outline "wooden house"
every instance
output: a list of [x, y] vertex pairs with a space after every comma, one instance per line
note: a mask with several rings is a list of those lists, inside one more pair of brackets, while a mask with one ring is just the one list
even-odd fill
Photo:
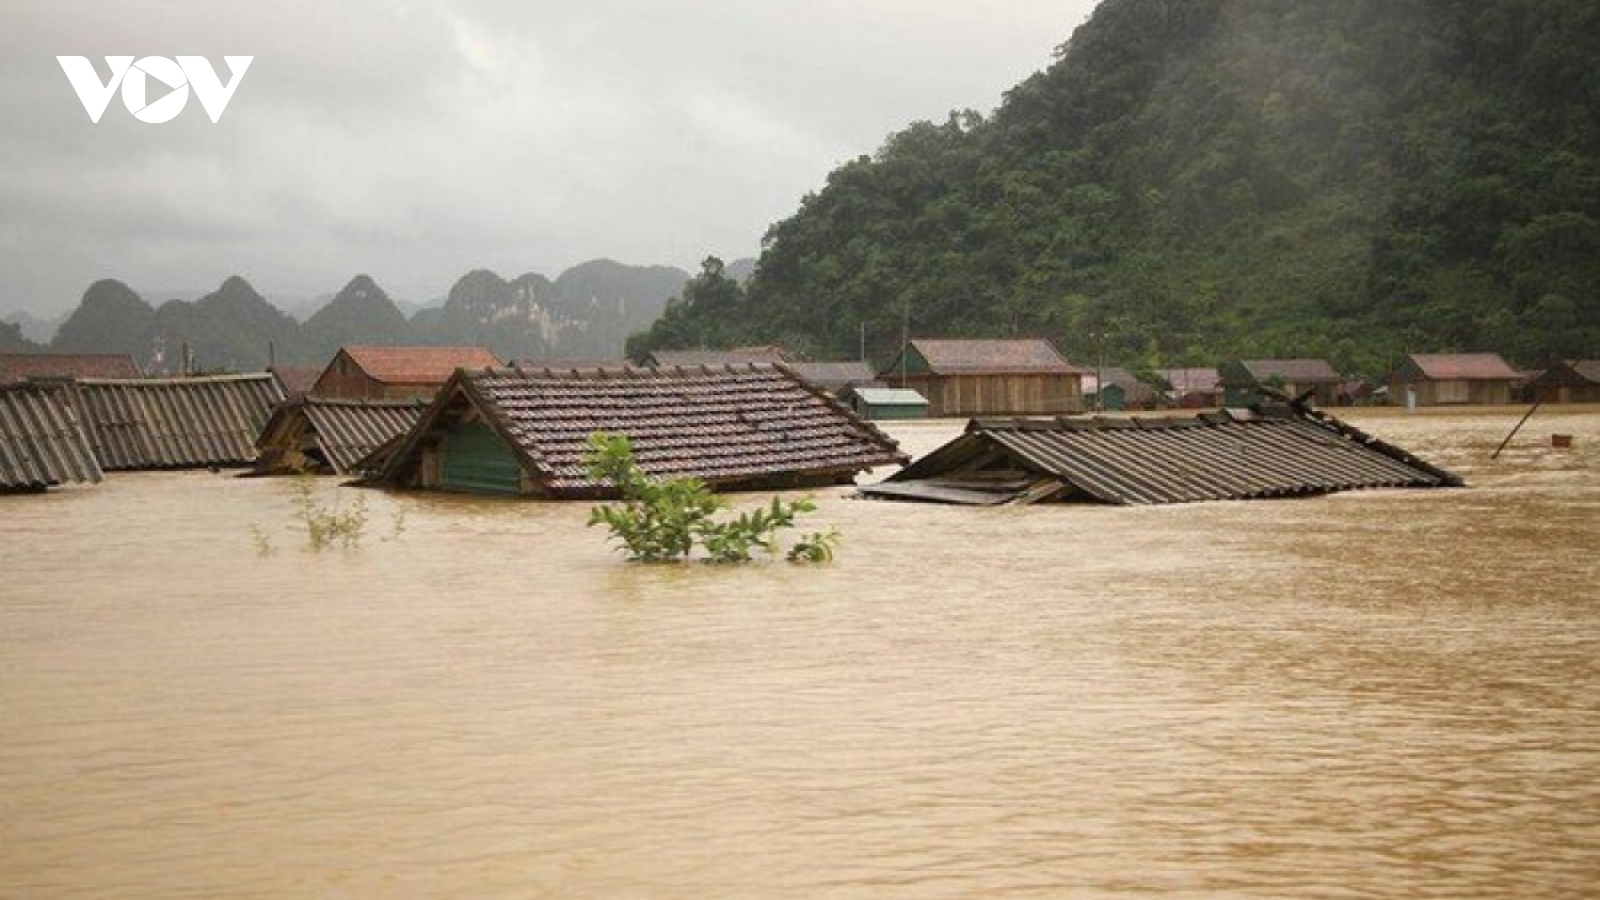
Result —
[[481, 347], [402, 347], [346, 346], [340, 349], [313, 384], [309, 393], [314, 396], [356, 399], [431, 399], [440, 386], [459, 368], [490, 368], [502, 365], [492, 351]]
[[60, 353], [0, 353], [0, 384], [12, 383], [35, 379], [104, 378], [114, 379], [138, 379], [144, 375], [131, 355], [123, 354]]
[[1164, 398], [1153, 388], [1125, 369], [1114, 367], [1106, 367], [1084, 373], [1082, 380], [1085, 407], [1100, 410], [1153, 409], [1163, 404]]
[[257, 455], [255, 473], [265, 475], [304, 472], [344, 475], [356, 474], [357, 464], [381, 447], [404, 434], [417, 422], [426, 406], [423, 400], [358, 400], [301, 396], [286, 400], [277, 406], [256, 440]]
[[63, 387], [40, 384], [0, 385], [0, 492], [32, 492], [67, 483], [94, 483], [102, 480], [102, 471], [83, 428], [65, 400]]
[[1524, 377], [1496, 353], [1466, 353], [1462, 354], [1412, 354], [1407, 356], [1390, 371], [1387, 378], [1389, 404], [1408, 407], [1451, 405], [1499, 405], [1512, 403], [1514, 391]]
[[1248, 407], [1275, 399], [1261, 390], [1266, 388], [1294, 397], [1308, 395], [1312, 403], [1324, 407], [1341, 405], [1340, 389], [1345, 379], [1324, 359], [1266, 359], [1262, 360], [1238, 360], [1219, 366], [1224, 405], [1231, 407]]
[[894, 441], [782, 367], [753, 365], [675, 369], [633, 369], [582, 371], [458, 370], [411, 430], [392, 446], [372, 473], [371, 482], [401, 487], [557, 499], [606, 497], [614, 494], [613, 486], [590, 479], [584, 463], [590, 435], [601, 432], [629, 437], [639, 466], [652, 476], [693, 476], [722, 491], [792, 489], [851, 483], [858, 473], [883, 465], [905, 462]]
[[847, 387], [839, 397], [860, 418], [871, 420], [901, 420], [926, 418], [929, 405], [927, 399], [914, 390], [906, 388], [893, 388], [868, 385]]
[[1600, 403], [1600, 360], [1578, 360], [1562, 362], [1547, 369], [1533, 378], [1528, 385], [1534, 399], [1542, 402], [1553, 403]]
[[1280, 406], [1234, 409], [1177, 416], [1147, 417], [1075, 416], [1050, 419], [988, 418], [972, 420], [962, 435], [877, 484], [859, 489], [867, 497], [976, 505], [1074, 502], [1134, 505], [1312, 495], [1359, 488], [1459, 486], [1462, 479], [1343, 423], [1300, 405]]
[[892, 363], [879, 372], [879, 380], [890, 386], [914, 389], [929, 401], [929, 417], [985, 415], [1031, 415], [1083, 411], [1082, 376], [1086, 371], [1067, 362], [1050, 342], [1040, 339], [945, 340], [918, 339], [907, 342]]

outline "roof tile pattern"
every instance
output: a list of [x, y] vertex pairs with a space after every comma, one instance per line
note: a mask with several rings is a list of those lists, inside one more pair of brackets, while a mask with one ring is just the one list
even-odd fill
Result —
[[1049, 341], [1041, 339], [979, 339], [969, 340], [917, 339], [911, 342], [936, 374], [974, 373], [979, 372], [998, 374], [1048, 373], [1074, 374], [1085, 371], [1068, 363]]
[[346, 346], [341, 349], [352, 358], [368, 376], [383, 384], [441, 384], [448, 380], [457, 368], [488, 368], [500, 366], [501, 362], [490, 350], [480, 347], [404, 347]]
[[102, 471], [93, 454], [86, 436], [70, 409], [61, 399], [59, 391], [31, 385], [0, 387], [0, 490], [37, 489], [64, 483], [92, 483], [102, 481]]
[[905, 460], [893, 440], [788, 372], [775, 367], [754, 365], [745, 367], [604, 370], [584, 372], [501, 370], [459, 373], [469, 391], [481, 398], [534, 465], [538, 477], [552, 494], [591, 493], [601, 487], [587, 477], [583, 461], [591, 434], [597, 431], [628, 436], [640, 467], [658, 477], [693, 476], [712, 484], [750, 481], [790, 474], [847, 473]]
[[126, 380], [84, 379], [69, 387], [70, 401], [87, 430], [97, 458], [104, 470], [173, 469], [244, 465], [255, 459], [254, 441], [284, 392], [272, 374], [259, 374], [170, 379]]

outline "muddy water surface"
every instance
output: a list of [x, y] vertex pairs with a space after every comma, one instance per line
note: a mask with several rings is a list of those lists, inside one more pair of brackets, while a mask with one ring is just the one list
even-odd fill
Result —
[[[1068, 507], [981, 510], [858, 501], [828, 492], [812, 521], [844, 532], [839, 560], [823, 568], [624, 565], [577, 506], [317, 489], [324, 501], [365, 502], [368, 533], [357, 550], [309, 553], [291, 527], [293, 484], [197, 474], [114, 475], [103, 485], [0, 500], [0, 898], [1048, 897], [1593, 897], [1600, 869], [1600, 413], [1541, 412], [1497, 462], [1487, 459], [1521, 410], [1476, 414], [1353, 413], [1350, 420], [1468, 477], [1473, 488], [1135, 509]], [[959, 423], [918, 423], [895, 428], [913, 453], [941, 444]], [[1573, 434], [1572, 450], [1550, 448], [1552, 432]]]

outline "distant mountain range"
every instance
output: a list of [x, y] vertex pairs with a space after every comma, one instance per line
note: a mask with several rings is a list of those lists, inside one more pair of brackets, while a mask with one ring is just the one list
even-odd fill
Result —
[[264, 298], [242, 276], [229, 277], [213, 292], [197, 300], [169, 300], [154, 307], [124, 283], [106, 278], [91, 285], [74, 311], [64, 319], [47, 345], [23, 332], [39, 323], [19, 315], [0, 321], [0, 351], [127, 352], [151, 373], [181, 372], [185, 350], [194, 369], [206, 371], [260, 371], [270, 363], [317, 365], [327, 362], [341, 345], [477, 345], [489, 348], [504, 360], [620, 359], [628, 335], [648, 329], [671, 298], [680, 293], [691, 276], [672, 266], [632, 266], [609, 260], [593, 260], [564, 271], [554, 280], [530, 272], [508, 280], [489, 270], [474, 270], [458, 279], [442, 303], [414, 306], [411, 317], [369, 276], [358, 275], [301, 322]]

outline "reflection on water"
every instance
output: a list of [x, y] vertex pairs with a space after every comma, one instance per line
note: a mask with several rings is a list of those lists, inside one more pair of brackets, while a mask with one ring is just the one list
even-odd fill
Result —
[[[839, 560], [827, 567], [641, 567], [622, 564], [578, 506], [364, 492], [370, 534], [357, 552], [306, 553], [288, 528], [293, 486], [199, 474], [117, 475], [98, 487], [0, 499], [0, 898], [538, 897], [1578, 897], [1600, 882], [1600, 413], [1539, 416], [1498, 462], [1487, 459], [1516, 416], [1355, 414], [1354, 422], [1469, 477], [1472, 490], [1346, 494], [1322, 499], [1148, 508], [961, 509], [823, 497], [814, 521], [845, 533]], [[914, 453], [942, 443], [957, 423], [913, 423], [895, 428]], [[1573, 450], [1550, 449], [1549, 431], [1575, 434]]]

